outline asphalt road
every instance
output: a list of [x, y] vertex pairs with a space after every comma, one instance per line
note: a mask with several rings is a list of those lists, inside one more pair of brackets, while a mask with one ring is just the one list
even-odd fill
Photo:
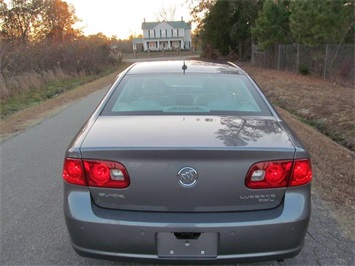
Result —
[[[2, 265], [125, 265], [128, 263], [122, 263], [78, 257], [71, 247], [63, 216], [62, 205], [62, 181], [61, 174], [64, 152], [71, 139], [98, 104], [106, 90], [102, 90], [87, 97], [79, 102], [74, 103], [63, 111], [20, 134], [0, 144], [1, 194], [1, 228], [1, 248], [0, 253]], [[355, 243], [343, 235], [335, 219], [330, 215], [331, 211], [317, 196], [313, 194], [313, 212], [305, 246], [301, 253], [297, 257], [280, 262], [269, 262], [249, 265], [354, 265], [354, 251]]]

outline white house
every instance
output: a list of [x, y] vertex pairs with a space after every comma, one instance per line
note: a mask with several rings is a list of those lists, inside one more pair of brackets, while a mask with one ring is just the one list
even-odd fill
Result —
[[144, 51], [151, 50], [149, 51], [170, 50], [177, 49], [188, 50], [192, 48], [191, 35], [191, 23], [187, 23], [183, 21], [183, 17], [180, 21], [173, 21], [151, 22], [142, 22], [143, 38], [141, 39], [134, 39], [132, 43], [133, 47], [133, 50], [137, 51], [137, 45], [142, 42]]

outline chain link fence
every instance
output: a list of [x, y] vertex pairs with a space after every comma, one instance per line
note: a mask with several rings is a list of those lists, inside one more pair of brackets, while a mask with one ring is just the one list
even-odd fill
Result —
[[270, 49], [263, 51], [259, 50], [257, 45], [252, 45], [252, 65], [268, 68], [272, 68], [280, 70], [298, 73], [305, 75], [311, 74], [336, 82], [340, 84], [354, 87], [355, 83], [355, 44], [330, 45], [330, 44], [317, 46], [295, 45], [277, 45]]

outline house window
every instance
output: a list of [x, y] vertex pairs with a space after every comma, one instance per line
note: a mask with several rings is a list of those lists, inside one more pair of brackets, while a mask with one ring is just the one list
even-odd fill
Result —
[[160, 30], [161, 36], [162, 37], [166, 37], [166, 30]]
[[176, 36], [177, 38], [178, 34], [178, 29], [173, 29], [173, 36]]
[[148, 37], [155, 37], [155, 30], [150, 30], [150, 36]]

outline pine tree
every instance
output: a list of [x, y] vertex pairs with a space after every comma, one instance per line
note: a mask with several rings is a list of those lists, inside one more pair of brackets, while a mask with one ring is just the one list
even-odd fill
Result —
[[261, 49], [266, 49], [274, 45], [279, 43], [286, 44], [291, 42], [291, 36], [289, 27], [290, 7], [290, 0], [282, 0], [278, 1], [270, 0], [266, 0], [263, 5], [262, 9], [259, 13], [258, 19], [256, 19], [255, 26], [251, 30], [254, 37], [256, 37], [258, 43]]
[[344, 0], [304, 0], [302, 1], [294, 1], [291, 6], [292, 10], [290, 17], [290, 29], [297, 43], [310, 45], [331, 44], [329, 43], [336, 44], [342, 43], [352, 40], [353, 43], [354, 31], [354, 1]]

